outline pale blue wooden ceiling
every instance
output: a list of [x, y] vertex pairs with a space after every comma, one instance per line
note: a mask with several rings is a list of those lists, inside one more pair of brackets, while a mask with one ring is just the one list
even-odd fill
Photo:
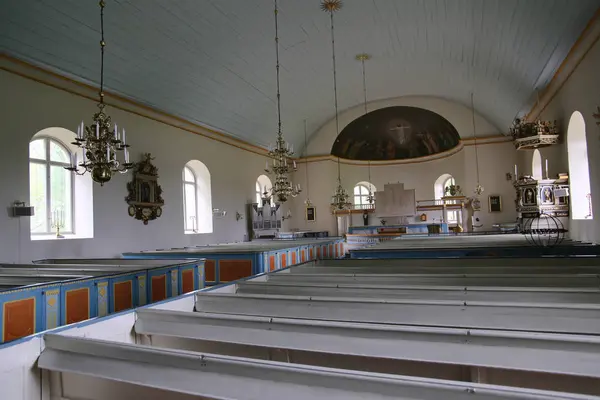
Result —
[[[368, 97], [372, 100], [408, 95], [429, 95], [445, 97], [468, 105], [471, 90], [475, 93], [476, 109], [503, 131], [519, 111], [526, 111], [535, 98], [535, 89], [545, 86], [600, 4], [600, 0], [345, 0], [343, 9], [335, 15], [340, 110], [362, 103], [361, 65], [353, 58], [358, 52], [369, 52], [374, 58], [367, 63]], [[107, 89], [189, 120], [213, 127], [253, 143], [264, 145], [272, 141], [276, 131], [273, 0], [106, 0], [105, 23], [107, 45], [105, 80]], [[95, 83], [99, 82], [99, 9], [97, 0], [14, 0], [3, 2], [0, 17], [0, 49], [7, 54], [46, 67], [82, 81]], [[281, 80], [284, 135], [300, 149], [304, 141], [303, 118], [307, 118], [309, 135], [333, 116], [332, 70], [329, 15], [319, 10], [319, 0], [280, 0]]]

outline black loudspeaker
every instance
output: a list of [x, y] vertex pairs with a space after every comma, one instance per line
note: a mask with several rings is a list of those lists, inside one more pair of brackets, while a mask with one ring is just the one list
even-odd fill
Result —
[[29, 217], [34, 215], [34, 207], [32, 206], [14, 206], [12, 207], [13, 211], [13, 216], [18, 217], [28, 216]]

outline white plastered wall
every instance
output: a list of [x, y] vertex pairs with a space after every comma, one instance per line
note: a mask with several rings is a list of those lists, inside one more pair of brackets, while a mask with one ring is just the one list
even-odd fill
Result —
[[[569, 121], [573, 112], [578, 111], [584, 116], [586, 127], [588, 156], [593, 210], [597, 212], [600, 208], [600, 144], [600, 129], [596, 124], [593, 115], [600, 103], [600, 41], [596, 41], [595, 45], [590, 50], [565, 83], [538, 118], [545, 120], [556, 120], [562, 137], [561, 144], [540, 149], [542, 160], [549, 159], [549, 176], [553, 177], [560, 172], [568, 172], [568, 154], [566, 142], [566, 136]], [[569, 234], [572, 239], [596, 243], [600, 243], [600, 221], [597, 214], [593, 220], [570, 220]], [[519, 166], [530, 175], [531, 171], [532, 150], [525, 152], [519, 152]]]
[[[130, 251], [236, 241], [242, 241], [246, 232], [245, 220], [235, 221], [235, 212], [244, 213], [246, 202], [253, 201], [255, 181], [264, 167], [264, 157], [160, 122], [111, 107], [107, 107], [107, 112], [119, 125], [127, 130], [128, 141], [131, 145], [131, 159], [138, 162], [143, 152], [150, 152], [159, 171], [159, 183], [162, 187], [165, 204], [162, 217], [145, 226], [139, 221], [129, 217], [124, 199], [127, 194], [126, 184], [131, 178], [131, 174], [117, 175], [102, 188], [95, 183], [93, 197], [94, 223], [94, 239], [31, 241], [28, 218], [11, 218], [8, 207], [15, 201], [29, 201], [28, 143], [35, 133], [49, 127], [62, 127], [73, 131], [83, 118], [88, 123], [97, 109], [95, 101], [4, 71], [0, 71], [0, 96], [3, 105], [0, 109], [0, 118], [3, 122], [0, 138], [3, 144], [0, 148], [0, 203], [6, 208], [0, 215], [0, 253], [2, 262], [25, 262], [41, 258], [114, 256], [124, 251]], [[181, 172], [186, 162], [193, 159], [201, 160], [210, 169], [212, 186], [212, 207], [228, 211], [227, 216], [214, 218], [212, 234], [184, 235]]]
[[[378, 188], [382, 188], [387, 183], [403, 182], [406, 189], [415, 189], [417, 200], [434, 200], [434, 183], [439, 176], [445, 173], [451, 174], [462, 188], [465, 196], [472, 196], [477, 180], [475, 146], [467, 145], [454, 154], [429, 161], [420, 161], [390, 165], [371, 165], [371, 182]], [[480, 183], [486, 189], [481, 198], [483, 222], [487, 229], [491, 229], [494, 223], [513, 222], [517, 218], [514, 204], [515, 192], [511, 182], [506, 180], [505, 174], [513, 171], [518, 156], [511, 142], [484, 144], [478, 141], [477, 150], [479, 166]], [[307, 183], [306, 176], [306, 163], [300, 163], [298, 170], [293, 176], [294, 183], [300, 183], [305, 190], [301, 195], [293, 200], [291, 206], [294, 217], [290, 223], [291, 228], [318, 230], [328, 230], [334, 235], [337, 229], [335, 218], [331, 215], [329, 206], [337, 177], [337, 165], [335, 161], [324, 160], [308, 162], [309, 178]], [[369, 104], [369, 110], [400, 105], [419, 107], [436, 112], [453, 124], [463, 139], [472, 137], [472, 113], [469, 107], [440, 98], [419, 96], [409, 96], [400, 98], [378, 101]], [[332, 144], [337, 136], [335, 130], [335, 120], [327, 123], [311, 137], [307, 147], [309, 156], [330, 154]], [[354, 186], [359, 182], [368, 180], [368, 165], [353, 165], [341, 162], [342, 184], [351, 195]], [[484, 118], [476, 113], [477, 137], [495, 136], [501, 133]], [[355, 107], [340, 114], [340, 130], [364, 113], [364, 107]], [[309, 196], [317, 211], [317, 221], [308, 223], [305, 219], [305, 209], [306, 189], [309, 183]], [[503, 212], [488, 213], [488, 195], [502, 195]], [[363, 225], [362, 214], [353, 214], [352, 225]], [[379, 224], [379, 218], [370, 217], [370, 224]], [[432, 212], [427, 218], [439, 218], [439, 215]]]

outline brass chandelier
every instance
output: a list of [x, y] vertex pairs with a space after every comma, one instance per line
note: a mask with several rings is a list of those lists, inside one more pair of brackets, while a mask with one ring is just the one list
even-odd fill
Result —
[[[336, 136], [339, 135], [339, 123], [337, 91], [337, 76], [336, 67], [335, 46], [334, 23], [333, 13], [340, 10], [342, 6], [342, 2], [339, 0], [323, 0], [320, 8], [330, 14], [331, 28], [332, 53], [333, 69], [334, 104], [335, 108], [335, 116]], [[353, 204], [349, 202], [350, 197], [346, 190], [342, 187], [341, 178], [340, 159], [338, 155], [337, 163], [338, 175], [336, 188], [332, 197], [331, 206], [334, 211], [340, 211], [350, 209]]]
[[[82, 149], [83, 160], [79, 164], [75, 156], [71, 162], [71, 167], [64, 167], [80, 176], [89, 171], [93, 180], [101, 185], [109, 181], [116, 172], [125, 173], [134, 166], [129, 160], [128, 144], [126, 144], [126, 137], [125, 128], [120, 133], [116, 123], [112, 127], [111, 118], [104, 111], [104, 50], [106, 44], [104, 38], [104, 12], [105, 2], [100, 0], [101, 39], [100, 43], [101, 53], [101, 69], [98, 111], [93, 117], [93, 124], [85, 126], [83, 120], [77, 130], [75, 140], [72, 144]], [[119, 162], [117, 157], [119, 153], [123, 153], [124, 163]]]
[[[278, 1], [274, 0], [275, 30], [276, 58], [277, 105], [278, 121], [278, 131], [275, 146], [269, 145], [268, 155], [272, 160], [272, 166], [267, 162], [265, 170], [266, 174], [274, 175], [274, 182], [271, 190], [271, 194], [268, 198], [269, 200], [271, 196], [275, 197], [276, 203], [284, 203], [291, 197], [296, 197], [301, 191], [300, 185], [293, 186], [288, 174], [297, 170], [296, 162], [290, 160], [294, 153], [292, 146], [285, 142], [282, 132], [280, 95], [280, 74], [279, 51], [278, 22]], [[268, 196], [264, 195], [263, 201]]]
[[[368, 113], [367, 102], [366, 75], [365, 68], [365, 62], [371, 58], [370, 54], [362, 53], [355, 56], [356, 60], [361, 61], [362, 71], [363, 85], [364, 109], [364, 113], [365, 117]], [[367, 201], [370, 205], [374, 203], [375, 199], [372, 189], [371, 178], [371, 167], [370, 160], [368, 160], [368, 181], [369, 185], [368, 190]]]

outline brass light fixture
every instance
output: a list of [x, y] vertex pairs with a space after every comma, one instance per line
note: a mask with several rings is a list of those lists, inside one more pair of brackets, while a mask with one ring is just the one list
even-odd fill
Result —
[[274, 0], [275, 29], [276, 57], [277, 104], [278, 122], [278, 131], [275, 146], [269, 146], [269, 156], [273, 161], [270, 167], [268, 161], [264, 172], [274, 175], [274, 183], [271, 189], [271, 195], [275, 197], [276, 203], [284, 203], [291, 197], [296, 197], [301, 191], [300, 185], [293, 186], [288, 174], [297, 169], [295, 161], [288, 161], [294, 153], [292, 146], [285, 142], [282, 132], [280, 92], [280, 75], [279, 52], [278, 21], [278, 1]]
[[307, 158], [307, 121], [305, 118], [304, 123], [304, 146], [305, 168], [306, 190], [306, 198], [304, 203], [308, 207], [312, 206], [312, 203], [310, 199], [309, 192], [310, 187], [309, 186], [309, 175], [308, 168], [309, 164]]
[[[99, 111], [93, 117], [93, 124], [85, 126], [83, 120], [77, 130], [75, 140], [72, 144], [82, 149], [83, 159], [79, 164], [75, 154], [72, 158], [71, 166], [65, 168], [80, 176], [89, 171], [93, 180], [101, 185], [109, 181], [116, 172], [125, 173], [133, 167], [133, 163], [129, 162], [129, 146], [126, 142], [126, 136], [124, 128], [119, 134], [116, 122], [112, 128], [110, 116], [106, 115], [104, 111], [104, 51], [106, 44], [104, 37], [104, 14], [105, 2], [100, 0], [101, 39], [100, 43], [101, 53], [101, 64], [99, 101], [98, 105]], [[116, 155], [123, 153], [124, 163], [119, 162]]]
[[473, 97], [473, 93], [471, 93], [472, 120], [473, 128], [474, 140], [475, 154], [476, 164], [476, 168], [477, 184], [474, 190], [474, 195], [479, 196], [484, 192], [484, 188], [480, 184], [479, 168], [478, 157], [477, 138], [476, 134], [475, 117], [474, 102]]
[[[337, 73], [336, 68], [335, 45], [334, 22], [333, 13], [340, 10], [342, 6], [342, 2], [339, 0], [323, 0], [320, 8], [330, 14], [331, 28], [332, 55], [333, 67], [333, 77], [334, 97], [335, 115], [336, 137], [339, 135], [339, 119], [338, 110], [337, 87]], [[340, 159], [338, 155], [337, 164], [338, 173], [337, 184], [332, 199], [331, 206], [334, 211], [340, 211], [349, 209], [352, 205], [349, 201], [350, 196], [342, 186], [341, 179]]]
[[[364, 101], [364, 113], [365, 117], [368, 113], [367, 102], [366, 75], [365, 68], [365, 61], [370, 60], [371, 56], [365, 53], [362, 53], [355, 56], [356, 60], [360, 61], [362, 66], [363, 89]], [[371, 175], [370, 160], [368, 160], [368, 183], [369, 183], [367, 200], [369, 204], [373, 204], [375, 199], [372, 189], [371, 179]]]

